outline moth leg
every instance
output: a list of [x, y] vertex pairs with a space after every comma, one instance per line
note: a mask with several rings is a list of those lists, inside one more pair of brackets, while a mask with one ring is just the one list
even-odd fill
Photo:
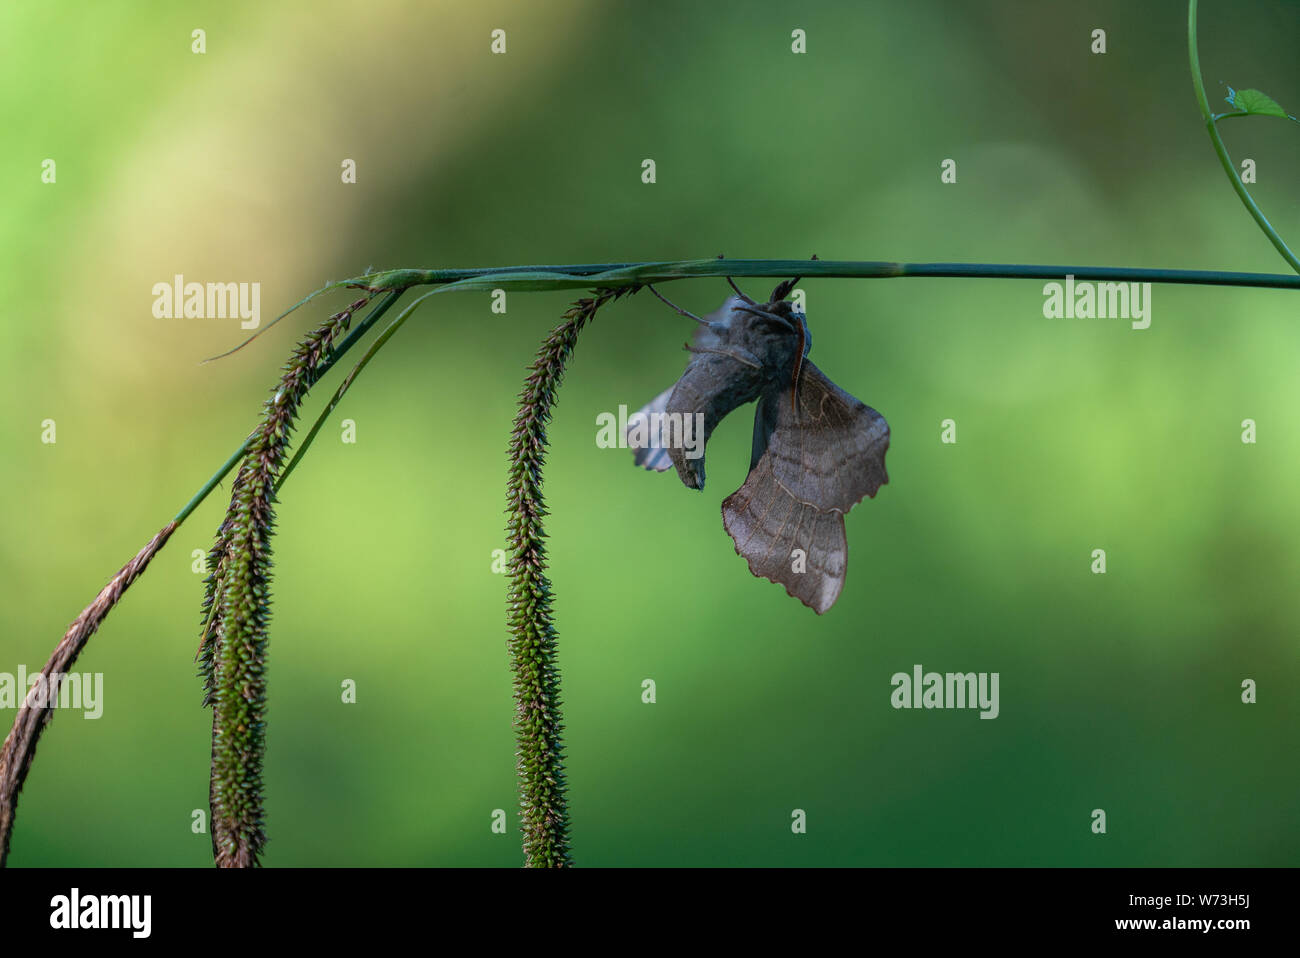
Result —
[[726, 356], [756, 369], [762, 369], [762, 364], [752, 355], [745, 351], [692, 346], [684, 343], [684, 349], [693, 353], [711, 353]]
[[741, 299], [742, 301], [751, 306], [756, 305], [755, 301], [746, 295], [737, 285], [730, 276], [726, 277], [727, 281], [735, 292]]
[[708, 321], [701, 318], [692, 313], [677, 306], [660, 294], [652, 284], [647, 284], [647, 288], [659, 299], [679, 314], [689, 318], [702, 325], [708, 326], [712, 325]]

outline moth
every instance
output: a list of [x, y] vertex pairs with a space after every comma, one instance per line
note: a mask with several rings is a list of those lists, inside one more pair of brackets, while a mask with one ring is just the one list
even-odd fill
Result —
[[[873, 497], [888, 478], [884, 461], [891, 433], [884, 416], [838, 387], [808, 358], [812, 342], [805, 315], [786, 299], [799, 279], [779, 283], [767, 303], [759, 304], [738, 290], [717, 311], [703, 319], [663, 301], [699, 324], [688, 350], [692, 355], [680, 379], [629, 418], [625, 438], [637, 465], [659, 473], [673, 466], [687, 488], [704, 489], [704, 447], [719, 422], [738, 406], [757, 400], [750, 468], [744, 484], [722, 502], [723, 524], [753, 574], [784, 586], [788, 593], [821, 615], [835, 603], [843, 589], [848, 561], [844, 517], [863, 497]], [[680, 440], [687, 416], [702, 424], [703, 436], [693, 448]]]

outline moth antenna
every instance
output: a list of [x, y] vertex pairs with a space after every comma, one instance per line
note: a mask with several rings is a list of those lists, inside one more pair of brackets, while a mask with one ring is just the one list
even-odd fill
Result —
[[711, 353], [726, 356], [756, 369], [762, 369], [761, 364], [753, 361], [737, 353], [728, 350], [704, 347], [695, 347], [688, 344], [684, 344], [684, 349], [693, 353]]
[[740, 298], [746, 303], [750, 305], [756, 305], [755, 301], [742, 292], [730, 276], [726, 277], [726, 278], [731, 287]]
[[692, 313], [677, 306], [660, 294], [652, 284], [647, 284], [647, 288], [659, 299], [679, 314], [689, 318], [702, 325], [708, 326], [711, 325], [708, 321], [701, 318]]

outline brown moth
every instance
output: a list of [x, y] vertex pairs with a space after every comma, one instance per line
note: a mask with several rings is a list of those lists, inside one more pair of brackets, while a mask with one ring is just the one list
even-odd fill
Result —
[[[703, 489], [705, 478], [703, 451], [710, 435], [724, 416], [744, 403], [757, 400], [750, 470], [744, 485], [722, 502], [723, 524], [753, 574], [785, 586], [787, 592], [821, 615], [835, 603], [843, 587], [848, 559], [844, 515], [865, 496], [873, 496], [888, 479], [884, 462], [890, 431], [884, 417], [838, 387], [806, 358], [812, 343], [804, 315], [785, 299], [799, 280], [778, 284], [769, 302], [759, 305], [739, 291], [705, 320], [674, 307], [700, 324], [688, 349], [693, 355], [680, 379], [629, 419], [626, 439], [638, 465], [659, 472], [674, 467], [687, 488]], [[690, 422], [702, 426], [694, 444], [682, 440], [691, 436]]]

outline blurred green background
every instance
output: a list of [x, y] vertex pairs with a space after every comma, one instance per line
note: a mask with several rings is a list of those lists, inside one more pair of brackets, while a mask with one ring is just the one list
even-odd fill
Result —
[[[1184, 3], [497, 3], [445, 4], [6, 3], [0, 8], [2, 392], [0, 542], [0, 672], [39, 668], [72, 618], [241, 441], [294, 341], [345, 299], [314, 303], [229, 360], [197, 364], [244, 337], [235, 320], [154, 319], [151, 286], [171, 280], [261, 282], [263, 322], [323, 282], [382, 266], [475, 266], [728, 257], [1020, 262], [1286, 271], [1233, 195], [1199, 120], [1186, 63]], [[805, 281], [815, 360], [836, 382], [889, 417], [891, 484], [848, 516], [848, 586], [824, 619], [748, 571], [720, 525], [719, 502], [745, 479], [753, 413], [733, 414], [714, 436], [702, 495], [594, 444], [597, 412], [642, 404], [680, 374], [690, 324], [644, 294], [606, 309], [581, 340], [556, 412], [546, 484], [564, 689], [575, 861], [583, 865], [1296, 865], [1300, 523], [1296, 296], [1280, 291], [1157, 286], [1150, 330], [1119, 320], [1044, 320], [1041, 284], [1023, 281]], [[499, 316], [484, 293], [434, 298], [369, 367], [289, 484], [279, 511], [267, 766], [269, 865], [518, 865], [504, 576], [492, 574], [492, 551], [504, 546], [505, 445], [525, 365], [572, 295], [513, 293]], [[94, 638], [77, 669], [105, 673], [104, 718], [56, 717], [19, 804], [12, 865], [211, 865], [209, 837], [191, 833], [191, 810], [206, 809], [210, 722], [194, 672], [202, 578], [191, 570], [224, 512], [227, 484], [188, 521]], [[1201, 12], [1201, 57], [1211, 98], [1252, 85], [1300, 108], [1297, 4], [1206, 2]], [[1300, 242], [1300, 131], [1284, 121], [1234, 120], [1223, 126], [1233, 158], [1258, 161], [1257, 199], [1284, 236]], [[1001, 713], [892, 710], [890, 676], [914, 666], [1001, 673]], [[689, 310], [713, 310], [728, 290], [702, 279], [664, 290]], [[1107, 549], [1108, 574], [1089, 573], [1092, 549]], [[1239, 703], [1245, 678], [1259, 682], [1259, 704]], [[939, 183], [944, 158], [958, 161], [957, 185]], [[1107, 30], [1108, 53], [1089, 53], [1093, 28]], [[510, 833], [491, 833], [495, 808], [509, 810]], [[340, 682], [357, 681], [358, 704], [340, 704]], [[791, 834], [792, 809], [807, 810], [808, 834]], [[1092, 809], [1106, 809], [1108, 834], [1091, 834]], [[1258, 422], [1258, 444], [1240, 442], [1242, 419]], [[357, 160], [358, 183], [339, 182], [344, 158]], [[506, 55], [488, 52], [495, 28], [507, 30]], [[357, 444], [340, 442], [341, 419], [356, 420]], [[938, 441], [946, 418], [958, 422], [957, 445]], [[807, 31], [807, 54], [791, 54], [792, 29]], [[44, 158], [57, 160], [57, 184], [40, 183]], [[657, 681], [658, 704], [641, 704], [644, 678]], [[207, 54], [191, 53], [192, 29], [206, 29]], [[40, 443], [45, 418], [57, 420], [57, 444]], [[657, 161], [657, 183], [640, 182], [645, 157]], [[338, 373], [307, 408], [313, 419]]]

